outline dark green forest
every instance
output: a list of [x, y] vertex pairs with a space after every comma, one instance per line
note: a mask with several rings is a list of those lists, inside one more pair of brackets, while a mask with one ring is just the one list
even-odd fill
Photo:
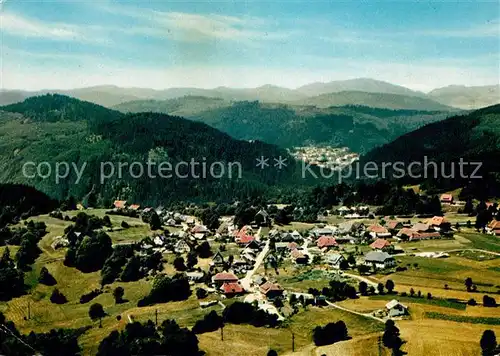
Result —
[[[179, 200], [217, 201], [264, 194], [270, 190], [306, 186], [310, 183], [301, 178], [301, 166], [283, 149], [258, 141], [239, 141], [205, 124], [163, 114], [153, 113], [123, 114], [90, 103], [59, 95], [47, 95], [28, 99], [24, 102], [3, 107], [4, 111], [13, 113], [2, 115], [0, 121], [0, 135], [2, 139], [0, 155], [0, 182], [17, 182], [33, 186], [55, 198], [62, 199], [72, 196], [94, 205], [109, 206], [112, 200], [119, 198], [149, 204]], [[192, 167], [178, 166], [182, 178], [177, 178], [171, 168], [172, 178], [166, 178], [159, 175], [159, 163], [166, 162], [173, 167], [180, 162], [190, 162], [191, 158], [199, 164], [192, 175]], [[30, 178], [23, 175], [23, 165], [27, 162], [48, 162], [52, 175], [42, 179], [32, 164], [27, 174], [36, 178]], [[67, 162], [71, 164], [68, 176], [56, 181], [55, 172], [57, 162]], [[115, 175], [101, 181], [101, 162], [111, 162], [106, 167], [116, 167]], [[256, 166], [256, 159], [262, 156], [268, 158], [270, 166], [265, 169]], [[275, 168], [273, 159], [280, 156], [285, 159], [287, 166], [280, 169]], [[141, 178], [135, 178], [140, 172], [140, 167], [129, 168], [133, 162], [140, 162], [144, 170]], [[118, 163], [129, 163], [122, 168], [123, 176], [119, 177]], [[156, 163], [149, 174], [146, 170], [148, 161]], [[210, 174], [210, 167], [213, 162], [221, 162], [214, 167], [215, 177]], [[49, 168], [46, 164], [42, 170], [43, 175], [47, 175]], [[84, 169], [79, 181], [76, 169]], [[220, 179], [221, 169], [226, 170]]]
[[336, 146], [346, 146], [356, 152], [365, 153], [374, 147], [387, 143], [401, 135], [428, 123], [444, 119], [450, 114], [446, 111], [436, 111], [393, 109], [385, 109], [351, 105], [319, 109], [315, 106], [303, 106], [262, 103], [257, 101], [227, 102], [220, 99], [188, 96], [164, 101], [150, 100], [128, 102], [117, 106], [116, 109], [125, 112], [134, 112], [151, 111], [172, 114], [181, 114], [191, 119], [203, 122], [239, 139], [250, 140], [260, 140], [287, 148], [311, 144], [326, 144]]

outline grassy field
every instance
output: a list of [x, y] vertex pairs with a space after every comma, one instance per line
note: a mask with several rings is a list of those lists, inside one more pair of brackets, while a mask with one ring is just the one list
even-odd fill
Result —
[[500, 325], [500, 318], [488, 317], [479, 317], [461, 316], [445, 314], [434, 312], [426, 312], [425, 314], [427, 318], [433, 319], [448, 320], [463, 323], [477, 324], [496, 325]]
[[[378, 277], [382, 282], [391, 279], [396, 283], [396, 289], [401, 292], [414, 288], [415, 291], [420, 290], [424, 293], [430, 292], [434, 295], [436, 289], [443, 291], [438, 296], [458, 298], [465, 299], [466, 295], [462, 294], [458, 297], [449, 295], [452, 291], [465, 292], [464, 282], [467, 277], [471, 277], [473, 281], [477, 286], [479, 292], [489, 293], [493, 293], [497, 291], [499, 282], [498, 273], [492, 268], [500, 266], [500, 259], [495, 259], [484, 261], [477, 261], [465, 258], [454, 256], [444, 259], [435, 259], [422, 257], [408, 256], [397, 256], [398, 265], [407, 267], [406, 271], [398, 272], [387, 275], [379, 275]], [[449, 289], [444, 289], [446, 284]]]
[[[342, 320], [346, 323], [350, 336], [356, 338], [382, 331], [384, 326], [376, 321], [332, 308], [323, 308], [309, 307], [308, 310], [302, 311], [290, 318], [283, 327], [273, 329], [261, 328], [245, 325], [227, 325], [224, 329], [224, 342], [220, 341], [220, 331], [199, 335], [201, 349], [207, 350], [207, 355], [230, 356], [236, 355], [242, 356], [265, 355], [269, 349], [275, 349], [280, 355], [292, 351], [292, 332], [295, 337], [295, 348], [300, 355], [315, 348], [311, 345], [312, 339], [312, 330], [318, 325], [324, 325], [330, 322]], [[376, 343], [372, 345], [376, 349]]]
[[[448, 259], [435, 259], [412, 256], [397, 256], [398, 265], [408, 267], [406, 271], [370, 276], [371, 279], [384, 282], [388, 279], [395, 281], [397, 292], [421, 291], [424, 297], [420, 299], [390, 295], [366, 297], [340, 302], [341, 306], [358, 312], [367, 313], [383, 308], [389, 299], [397, 299], [410, 306], [411, 320], [397, 321], [406, 342], [404, 349], [411, 355], [479, 355], [478, 340], [486, 327], [500, 332], [497, 322], [500, 318], [500, 308], [471, 307], [445, 299], [456, 298], [465, 301], [473, 297], [481, 304], [483, 294], [487, 293], [499, 300], [493, 293], [499, 289], [500, 257], [479, 252], [452, 252]], [[100, 287], [100, 273], [83, 273], [63, 265], [65, 249], [53, 250], [50, 246], [55, 237], [63, 235], [64, 228], [72, 223], [42, 215], [33, 219], [47, 223], [49, 233], [39, 242], [43, 252], [34, 265], [32, 271], [25, 274], [25, 283], [31, 287], [30, 294], [0, 304], [0, 309], [24, 334], [31, 331], [44, 332], [60, 327], [74, 328], [92, 326], [79, 340], [85, 355], [94, 355], [101, 340], [113, 330], [124, 328], [130, 318], [140, 321], [154, 320], [157, 314], [159, 324], [166, 319], [176, 319], [181, 326], [192, 327], [196, 321], [212, 310], [220, 312], [222, 308], [219, 304], [207, 309], [199, 308], [199, 302], [193, 294], [187, 301], [167, 303], [141, 308], [136, 306], [139, 299], [149, 293], [151, 280], [124, 283], [118, 282], [106, 287], [103, 293], [87, 304], [79, 304], [80, 295]], [[281, 328], [257, 328], [247, 325], [225, 325], [223, 342], [219, 331], [199, 335], [200, 347], [210, 355], [265, 355], [271, 347], [281, 355], [377, 355], [390, 356], [388, 350], [378, 348], [378, 338], [383, 330], [383, 324], [372, 319], [332, 308], [308, 307], [286, 320]], [[297, 266], [286, 259], [277, 271], [260, 267], [258, 272], [281, 284], [285, 289], [306, 292], [310, 287], [320, 289], [328, 285], [332, 277], [327, 270], [312, 266]], [[476, 233], [471, 229], [464, 229], [453, 239], [400, 244], [407, 252], [452, 250], [473, 248], [499, 252], [500, 238]], [[114, 229], [107, 231], [114, 243], [125, 243], [139, 240], [153, 233], [140, 219], [110, 215]], [[352, 340], [317, 348], [312, 343], [311, 333], [314, 327], [342, 319], [347, 325]], [[37, 280], [41, 266], [46, 266], [58, 283], [56, 287], [68, 298], [68, 303], [61, 305], [52, 304], [49, 299], [54, 288], [38, 284]], [[98, 328], [98, 322], [92, 322], [88, 315], [89, 306], [94, 303], [101, 303], [108, 315], [103, 320], [103, 328]], [[125, 303], [116, 305], [111, 291], [119, 285], [125, 289]], [[164, 273], [173, 274], [173, 254], [165, 254]], [[480, 293], [467, 293], [464, 283], [466, 277], [471, 277]], [[239, 250], [235, 244], [227, 243], [223, 256], [239, 256]], [[293, 223], [281, 229], [303, 231], [310, 228], [310, 224]], [[102, 208], [86, 212], [102, 217], [106, 213]], [[199, 267], [208, 268], [209, 259], [199, 259]], [[131, 228], [121, 229], [121, 221], [126, 221]], [[292, 353], [292, 332], [295, 337], [295, 353]], [[212, 251], [217, 251], [220, 244], [212, 242]], [[427, 300], [425, 296], [429, 291], [435, 299]], [[11, 255], [15, 254], [17, 247], [11, 246]], [[360, 250], [364, 251], [369, 248], [361, 245]], [[73, 217], [77, 211], [67, 213]], [[213, 300], [216, 296], [209, 296], [207, 300]], [[30, 318], [27, 320], [29, 304]]]
[[491, 251], [493, 252], [500, 253], [500, 238], [492, 235], [485, 234], [473, 232], [462, 232], [459, 234], [471, 242], [473, 248]]

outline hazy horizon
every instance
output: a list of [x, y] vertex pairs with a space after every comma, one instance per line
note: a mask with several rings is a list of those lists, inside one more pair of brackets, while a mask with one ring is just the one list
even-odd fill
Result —
[[134, 89], [141, 90], [146, 90], [163, 91], [177, 89], [190, 89], [211, 90], [215, 90], [223, 88], [237, 90], [249, 90], [262, 88], [268, 86], [277, 87], [290, 90], [296, 90], [306, 85], [313, 84], [326, 84], [334, 82], [338, 82], [354, 80], [374, 80], [406, 88], [418, 92], [426, 94], [434, 90], [449, 87], [462, 87], [471, 88], [489, 86], [500, 86], [500, 83], [495, 84], [473, 85], [451, 84], [444, 86], [440, 86], [424, 90], [413, 89], [409, 87], [388, 81], [371, 78], [366, 78], [357, 77], [341, 80], [335, 80], [320, 82], [313, 82], [295, 87], [289, 87], [268, 83], [258, 86], [249, 87], [241, 86], [227, 86], [205, 87], [189, 87], [185, 86], [165, 87], [154, 88], [150, 87], [128, 86], [121, 86], [110, 83], [78, 87], [59, 88], [53, 87], [55, 88], [46, 87], [38, 89], [6, 88], [0, 88], [0, 91], [42, 92], [53, 91], [61, 91], [82, 90], [86, 89], [111, 87], [119, 89], [134, 90]]
[[19, 90], [63, 90], [105, 85], [113, 85], [126, 88], [148, 88], [160, 90], [171, 88], [192, 88], [211, 89], [219, 87], [250, 88], [271, 85], [292, 89], [315, 82], [327, 82], [360, 78], [370, 78], [424, 92], [451, 85], [479, 86], [499, 84], [500, 48], [500, 6], [498, 2], [460, 3], [402, 1], [398, 2], [382, 1], [358, 3], [317, 3], [313, 6], [297, 2], [289, 3], [271, 2], [262, 7], [262, 2], [205, 2], [143, 3], [136, 1], [99, 1], [93, 2], [47, 1], [28, 2], [4, 0], [0, 3], [1, 45], [1, 69], [0, 88]]

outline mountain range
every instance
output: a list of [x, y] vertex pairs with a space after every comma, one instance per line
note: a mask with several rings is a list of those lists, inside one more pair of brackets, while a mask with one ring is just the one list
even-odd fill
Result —
[[[312, 83], [295, 89], [291, 89], [272, 85], [266, 85], [255, 88], [237, 88], [219, 87], [211, 89], [193, 88], [172, 88], [161, 90], [157, 90], [145, 88], [123, 88], [111, 85], [107, 85], [67, 90], [44, 90], [33, 92], [22, 91], [0, 90], [0, 105], [5, 105], [17, 102], [29, 97], [49, 93], [57, 93], [96, 103], [103, 106], [110, 107], [134, 100], [163, 100], [177, 98], [185, 96], [200, 96], [212, 98], [218, 98], [228, 101], [252, 101], [256, 100], [269, 103], [305, 103], [309, 102], [313, 105], [328, 106], [355, 104], [360, 104], [360, 92], [365, 93], [391, 94], [419, 98], [426, 101], [416, 103], [405, 97], [406, 103], [396, 100], [396, 106], [391, 105], [391, 101], [378, 103], [378, 107], [429, 110], [434, 110], [438, 104], [465, 109], [473, 109], [498, 103], [498, 96], [499, 86], [471, 87], [464, 87], [456, 86], [437, 89], [427, 94], [382, 81], [366, 78], [355, 79], [322, 83]], [[339, 97], [331, 94], [336, 93], [344, 93]]]
[[[62, 199], [70, 195], [106, 206], [116, 197], [148, 204], [181, 200], [219, 201], [252, 195], [278, 197], [291, 191], [332, 182], [328, 180], [303, 179], [300, 162], [295, 161], [287, 152], [285, 147], [309, 140], [318, 143], [356, 147], [367, 152], [361, 159], [361, 163], [374, 162], [381, 166], [387, 162], [422, 162], [425, 156], [430, 160], [448, 163], [463, 159], [469, 162], [483, 162], [482, 174], [500, 173], [500, 104], [469, 112], [456, 113], [409, 110], [396, 110], [355, 106], [323, 108], [264, 103], [255, 101], [229, 102], [202, 97], [203, 108], [210, 104], [213, 108], [196, 113], [196, 121], [157, 112], [124, 113], [70, 97], [54, 94], [47, 95], [31, 97], [22, 102], [0, 107], [0, 182], [31, 185], [54, 198]], [[136, 178], [137, 171], [131, 172], [131, 163], [138, 162], [144, 166], [148, 162], [168, 162], [172, 167], [192, 159], [210, 166], [214, 161], [226, 166], [237, 161], [241, 166], [241, 176], [234, 179], [226, 175], [219, 178], [209, 174], [203, 179], [193, 176], [191, 166], [183, 166], [180, 171], [186, 178], [158, 177], [158, 168], [153, 168], [153, 177], [143, 174]], [[172, 111], [185, 111], [201, 100], [198, 96], [159, 102]], [[441, 178], [433, 179], [435, 186], [451, 188], [471, 184], [469, 179]], [[70, 168], [69, 173], [57, 179], [55, 173], [56, 166], [67, 161], [79, 169], [85, 167], [82, 175]], [[32, 178], [22, 170], [25, 162], [45, 163], [38, 175]], [[115, 169], [115, 174], [103, 179], [101, 162], [109, 162]], [[281, 156], [287, 163], [281, 170], [273, 166], [273, 159]], [[255, 165], [258, 157], [270, 158], [268, 169]], [[478, 180], [471, 182], [485, 189], [499, 185]], [[121, 178], [115, 168], [121, 164], [127, 167]], [[406, 176], [403, 181], [411, 183], [424, 181]], [[255, 138], [239, 140], [234, 138], [246, 135]], [[281, 147], [261, 141], [278, 142]], [[216, 127], [224, 127], [228, 133], [221, 132]], [[376, 147], [369, 151], [363, 145]], [[50, 168], [51, 174], [43, 177]]]

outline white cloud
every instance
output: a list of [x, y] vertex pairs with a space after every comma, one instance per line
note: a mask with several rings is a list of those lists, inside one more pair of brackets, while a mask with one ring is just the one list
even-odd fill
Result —
[[189, 42], [196, 42], [212, 40], [231, 40], [236, 41], [269, 40], [282, 39], [288, 36], [288, 33], [276, 31], [272, 31], [268, 28], [272, 23], [264, 19], [255, 17], [243, 16], [241, 17], [216, 14], [200, 14], [180, 12], [168, 12], [142, 8], [136, 8], [128, 6], [116, 6], [104, 3], [95, 4], [99, 10], [108, 12], [117, 15], [129, 17], [142, 22], [142, 24], [133, 26], [124, 30], [129, 34], [148, 35], [162, 37], [167, 37], [173, 40]]
[[441, 37], [469, 38], [500, 37], [500, 19], [495, 19], [484, 24], [458, 29], [442, 29], [434, 30], [436, 29], [418, 31], [415, 33], [422, 35]]
[[28, 37], [32, 37], [67, 40], [84, 38], [83, 33], [75, 26], [57, 23], [51, 24], [32, 19], [25, 18], [21, 16], [12, 13], [2, 12], [0, 15], [0, 21], [1, 31], [18, 36]]

